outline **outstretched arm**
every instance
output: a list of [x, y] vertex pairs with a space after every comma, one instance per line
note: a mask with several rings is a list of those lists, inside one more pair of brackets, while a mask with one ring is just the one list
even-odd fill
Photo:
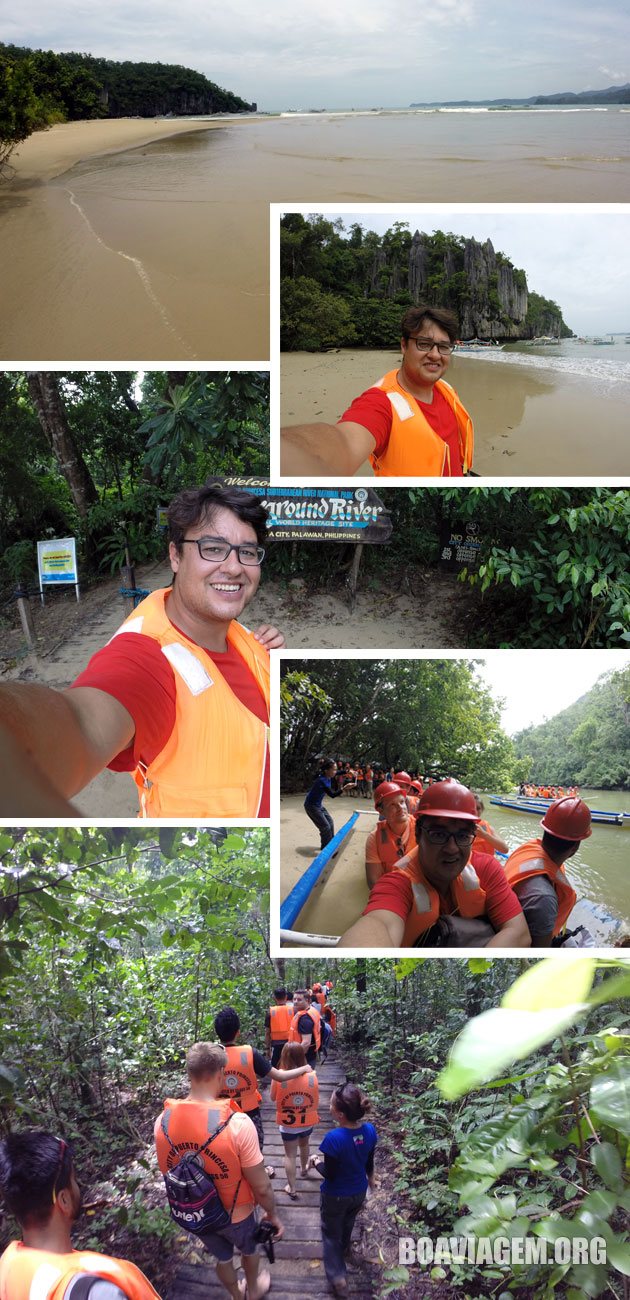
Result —
[[[43, 804], [54, 796], [68, 798], [77, 793], [121, 751], [129, 745], [135, 733], [135, 724], [127, 710], [113, 697], [95, 688], [83, 687], [61, 692], [41, 685], [12, 683], [0, 686], [0, 761], [3, 779], [0, 789], [0, 812], [4, 815], [46, 815]], [[58, 807], [58, 815], [71, 815], [73, 811]]]
[[375, 448], [376, 439], [363, 425], [343, 420], [337, 424], [318, 423], [283, 427], [280, 432], [281, 444], [281, 475], [353, 475]]

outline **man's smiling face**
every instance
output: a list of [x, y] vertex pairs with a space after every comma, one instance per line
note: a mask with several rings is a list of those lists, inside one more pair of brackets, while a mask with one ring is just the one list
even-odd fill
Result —
[[170, 544], [169, 551], [172, 571], [177, 575], [173, 593], [175, 599], [171, 616], [177, 625], [176, 608], [181, 607], [192, 618], [226, 623], [239, 616], [257, 591], [261, 574], [260, 565], [243, 565], [235, 549], [223, 560], [215, 562], [202, 559], [197, 546], [188, 543], [203, 538], [221, 539], [234, 545], [259, 545], [254, 527], [240, 520], [229, 508], [218, 508], [198, 524], [188, 528], [186, 540], [179, 553], [174, 543]]
[[450, 362], [450, 354], [442, 355], [434, 345], [430, 350], [418, 349], [416, 337], [437, 344], [450, 345], [449, 335], [443, 328], [425, 317], [412, 338], [400, 340], [403, 354], [401, 367], [404, 380], [412, 393], [415, 388], [425, 388], [430, 387], [443, 376]]

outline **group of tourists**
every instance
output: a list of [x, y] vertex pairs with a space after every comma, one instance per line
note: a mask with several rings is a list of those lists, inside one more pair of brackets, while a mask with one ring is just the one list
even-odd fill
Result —
[[558, 786], [546, 784], [538, 784], [530, 782], [521, 782], [519, 788], [519, 795], [530, 797], [553, 799], [559, 798], [565, 795], [573, 796], [577, 796], [579, 792], [579, 787], [574, 785], [566, 789], [562, 786]]
[[[325, 1274], [334, 1296], [348, 1295], [347, 1266], [354, 1223], [374, 1178], [375, 1127], [365, 1119], [371, 1105], [361, 1089], [350, 1081], [333, 1089], [330, 1106], [333, 1125], [313, 1153], [309, 1145], [318, 1120], [320, 1095], [316, 1069], [327, 1027], [329, 1042], [336, 1029], [336, 1014], [330, 1002], [333, 984], [328, 980], [291, 993], [278, 987], [265, 1018], [265, 1042], [272, 1059], [240, 1040], [240, 1019], [235, 1009], [227, 1005], [216, 1014], [214, 1028], [218, 1041], [194, 1043], [186, 1056], [187, 1090], [184, 1096], [167, 1098], [154, 1126], [156, 1154], [173, 1220], [215, 1256], [217, 1275], [225, 1292], [235, 1300], [260, 1300], [271, 1288], [271, 1273], [262, 1263], [259, 1245], [273, 1258], [270, 1242], [281, 1239], [285, 1229], [272, 1187], [273, 1167], [263, 1162], [264, 1137], [258, 1080], [271, 1079], [271, 1094], [284, 1151], [285, 1195], [297, 1202], [297, 1160], [301, 1176], [320, 1185], [320, 1216]], [[21, 1225], [22, 1240], [10, 1243], [0, 1260], [0, 1300], [145, 1300], [158, 1294], [135, 1263], [72, 1247], [71, 1232], [82, 1207], [72, 1148], [65, 1139], [41, 1130], [10, 1133], [0, 1145], [0, 1188], [5, 1206]], [[240, 1255], [245, 1279], [239, 1279], [233, 1260], [235, 1252]]]
[[[370, 897], [362, 915], [340, 938], [340, 947], [384, 947], [437, 946], [548, 947], [581, 942], [565, 927], [578, 898], [566, 875], [565, 864], [591, 832], [591, 811], [575, 792], [556, 794], [541, 821], [543, 837], [528, 840], [511, 851], [507, 842], [483, 817], [482, 798], [453, 778], [419, 782], [404, 771], [390, 773], [372, 792], [378, 821], [366, 840], [365, 870]], [[335, 798], [344, 791], [332, 789], [338, 766], [334, 759], [324, 759], [320, 773], [306, 795], [305, 810], [320, 832], [322, 850], [334, 838], [334, 823], [323, 803], [324, 796]]]

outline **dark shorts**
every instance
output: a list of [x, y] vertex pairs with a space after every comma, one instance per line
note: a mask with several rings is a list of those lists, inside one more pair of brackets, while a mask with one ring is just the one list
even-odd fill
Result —
[[301, 1138], [309, 1138], [313, 1131], [313, 1127], [302, 1129], [298, 1131], [289, 1131], [280, 1130], [280, 1135], [284, 1143], [289, 1143], [298, 1140]]
[[254, 1210], [248, 1217], [237, 1224], [230, 1223], [223, 1229], [195, 1235], [201, 1241], [208, 1251], [212, 1253], [219, 1262], [226, 1262], [231, 1260], [235, 1250], [244, 1255], [256, 1255], [257, 1245], [255, 1234], [257, 1223]]

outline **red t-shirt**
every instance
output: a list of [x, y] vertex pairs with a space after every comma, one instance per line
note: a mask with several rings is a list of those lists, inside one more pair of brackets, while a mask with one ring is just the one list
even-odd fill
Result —
[[[174, 671], [156, 640], [140, 633], [121, 633], [92, 657], [86, 668], [73, 683], [73, 687], [86, 686], [101, 690], [117, 699], [128, 711], [135, 723], [135, 735], [130, 745], [107, 765], [114, 771], [133, 771], [139, 762], [149, 765], [166, 745], [175, 724], [176, 712], [176, 684]], [[218, 669], [239, 701], [267, 725], [269, 720], [266, 704], [256, 680], [235, 648], [229, 645], [226, 652], [205, 652]], [[270, 779], [269, 752], [268, 748], [259, 817], [268, 817], [270, 813]]]
[[[355, 399], [342, 416], [340, 421], [349, 421], [359, 424], [368, 429], [377, 442], [372, 454], [378, 457], [383, 455], [388, 445], [392, 424], [392, 407], [387, 394], [377, 387], [372, 387]], [[414, 399], [431, 427], [448, 445], [450, 454], [450, 468], [446, 467], [444, 476], [462, 476], [463, 470], [460, 452], [458, 428], [454, 412], [439, 389], [433, 388], [433, 402], [429, 404]]]
[[[521, 906], [507, 879], [503, 866], [494, 856], [473, 852], [470, 858], [478, 876], [481, 888], [486, 893], [486, 914], [496, 931], [513, 917], [522, 912]], [[371, 891], [368, 903], [363, 914], [376, 910], [390, 911], [406, 921], [413, 906], [412, 883], [408, 876], [395, 867], [378, 880]], [[445, 899], [440, 894], [440, 915], [447, 915], [453, 912], [455, 906], [448, 895]]]

